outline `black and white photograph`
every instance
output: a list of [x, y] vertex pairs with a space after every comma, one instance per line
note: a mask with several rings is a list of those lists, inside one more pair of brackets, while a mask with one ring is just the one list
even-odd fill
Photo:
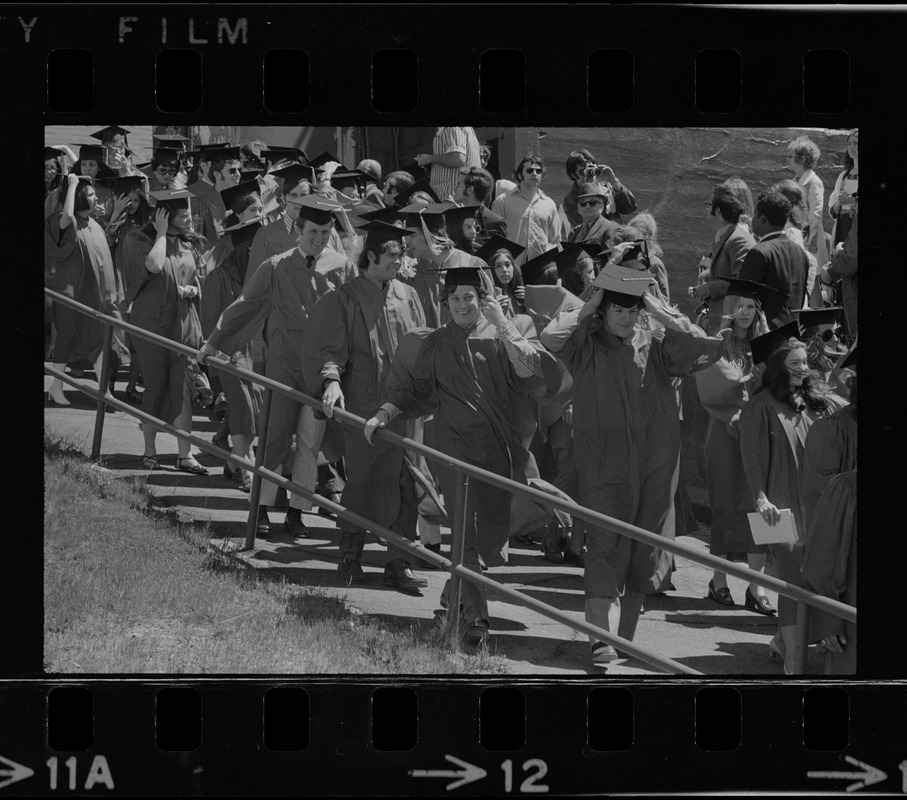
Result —
[[857, 671], [856, 597], [859, 130], [841, 127], [419, 127], [106, 124], [100, 116], [91, 123], [45, 125], [44, 266], [44, 670], [50, 674], [521, 676], [853, 676]]

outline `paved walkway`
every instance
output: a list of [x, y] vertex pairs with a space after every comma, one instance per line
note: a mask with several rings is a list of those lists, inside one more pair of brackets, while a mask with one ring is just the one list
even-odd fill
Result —
[[[711, 571], [680, 557], [672, 578], [676, 591], [647, 598], [635, 641], [708, 675], [781, 675], [781, 663], [769, 657], [768, 643], [775, 630], [775, 621], [742, 608], [745, 583], [731, 576], [729, 586], [739, 606], [724, 608], [705, 598]], [[302, 515], [311, 537], [297, 541], [282, 532], [283, 511], [271, 513], [273, 535], [269, 541], [257, 540], [252, 550], [235, 554], [253, 568], [276, 571], [297, 584], [331, 587], [364, 613], [414, 625], [432, 625], [446, 573], [441, 571], [421, 571], [429, 583], [420, 599], [381, 586], [382, 570], [374, 559], [381, 545], [373, 541], [366, 545], [363, 564], [370, 583], [341, 589], [336, 579], [339, 533], [333, 520], [314, 514]], [[236, 550], [243, 543], [249, 497], [222, 477], [221, 461], [203, 452], [197, 459], [211, 470], [210, 476], [194, 476], [176, 470], [176, 439], [163, 433], [157, 437], [161, 469], [150, 473], [141, 467], [142, 439], [136, 418], [120, 411], [105, 414], [101, 466], [124, 476], [143, 475], [157, 506], [176, 509], [189, 518], [209, 521], [217, 535], [211, 545]], [[588, 640], [568, 627], [515, 604], [501, 596], [489, 595], [492, 651], [504, 656], [513, 674], [602, 675], [603, 671], [590, 666]], [[488, 575], [581, 619], [583, 614], [583, 578], [579, 567], [549, 565], [538, 550], [512, 547], [508, 565], [488, 570]], [[70, 388], [66, 392], [73, 405], [65, 408], [45, 403], [45, 426], [67, 436], [87, 454], [91, 449], [95, 412], [92, 400]], [[660, 675], [666, 674], [630, 657], [610, 663], [605, 674], [625, 676]], [[209, 440], [217, 427], [203, 415], [194, 416], [193, 433]], [[708, 552], [708, 530], [677, 539], [702, 552]], [[821, 660], [810, 647], [810, 673], [822, 674]], [[442, 555], [449, 556], [449, 530], [443, 529]], [[119, 383], [115, 396], [121, 399], [125, 384]], [[770, 592], [770, 599], [777, 606], [777, 596]]]

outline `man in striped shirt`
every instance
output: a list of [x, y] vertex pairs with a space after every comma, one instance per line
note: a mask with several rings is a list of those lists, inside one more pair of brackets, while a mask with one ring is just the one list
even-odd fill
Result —
[[482, 166], [480, 156], [478, 141], [473, 127], [439, 127], [433, 139], [433, 154], [417, 154], [416, 161], [422, 167], [430, 166], [430, 186], [442, 202], [452, 199], [458, 183], [461, 170]]

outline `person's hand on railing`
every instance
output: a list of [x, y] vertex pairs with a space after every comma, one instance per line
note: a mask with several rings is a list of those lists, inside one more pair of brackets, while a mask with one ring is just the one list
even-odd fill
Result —
[[367, 421], [364, 430], [364, 434], [367, 441], [370, 445], [373, 445], [372, 437], [376, 429], [385, 428], [388, 419], [387, 412], [383, 409], [379, 409], [374, 416]]
[[201, 347], [195, 357], [195, 361], [200, 365], [203, 365], [207, 356], [212, 355], [217, 352], [214, 348], [206, 342]]
[[839, 654], [843, 654], [843, 649], [847, 644], [846, 638], [843, 634], [839, 635], [834, 634], [824, 637], [823, 641], [828, 651]]
[[781, 517], [780, 511], [774, 504], [770, 502], [764, 494], [760, 492], [760, 494], [756, 502], [756, 510], [770, 526], [774, 526], [780, 521]]
[[331, 380], [326, 382], [323, 390], [322, 401], [323, 412], [328, 418], [332, 418], [334, 406], [339, 403], [341, 409], [345, 409], [343, 393], [339, 381]]

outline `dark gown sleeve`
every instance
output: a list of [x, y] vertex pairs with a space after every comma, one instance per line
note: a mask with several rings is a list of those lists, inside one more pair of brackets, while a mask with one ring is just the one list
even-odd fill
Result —
[[339, 379], [349, 359], [348, 307], [344, 301], [346, 292], [335, 290], [322, 295], [311, 309], [307, 326], [308, 333], [302, 345], [303, 377], [308, 393], [317, 397], [321, 397], [322, 371], [326, 364], [333, 364], [337, 368], [331, 371], [332, 377]]
[[266, 262], [255, 273], [243, 290], [243, 294], [226, 309], [222, 313], [214, 331], [207, 342], [213, 347], [224, 352], [233, 353], [243, 348], [262, 328], [271, 309], [275, 268], [270, 262]]
[[839, 421], [832, 417], [819, 419], [810, 427], [805, 443], [803, 461], [801, 469], [801, 498], [808, 522], [812, 520], [814, 509], [830, 478], [846, 469], [843, 463], [846, 445]]
[[141, 288], [147, 281], [150, 273], [145, 265], [145, 261], [154, 243], [140, 229], [127, 234], [121, 245], [124, 270], [123, 278], [127, 304], [135, 299]]
[[77, 239], [75, 233], [75, 222], [71, 223], [69, 227], [61, 230], [60, 225], [62, 210], [53, 214], [45, 219], [45, 259], [50, 262], [67, 260], [75, 252], [78, 247]]
[[685, 316], [678, 314], [675, 318], [675, 323], [683, 327], [681, 331], [665, 327], [663, 339], [655, 346], [668, 374], [675, 378], [694, 373], [711, 365], [721, 358], [724, 352], [726, 339], [732, 333], [729, 328], [715, 336], [707, 336], [703, 330], [688, 320]]
[[517, 376], [513, 368], [511, 370], [515, 383], [525, 392], [538, 400], [550, 399], [556, 396], [564, 394], [572, 388], [572, 380], [566, 368], [560, 359], [546, 349], [540, 340], [531, 318], [525, 315], [517, 315], [509, 321], [539, 355], [540, 363], [540, 374], [527, 377]]
[[432, 352], [435, 345], [430, 337], [434, 330], [430, 328], [417, 328], [408, 332], [399, 342], [385, 385], [385, 400], [398, 408], [408, 416], [415, 417], [427, 415], [437, 404], [434, 375], [434, 360]]
[[771, 457], [772, 437], [772, 418], [774, 411], [766, 404], [755, 399], [744, 405], [741, 413], [739, 426], [740, 434], [740, 446], [745, 472], [754, 500], [760, 491], [766, 492], [768, 484], [768, 475]]

